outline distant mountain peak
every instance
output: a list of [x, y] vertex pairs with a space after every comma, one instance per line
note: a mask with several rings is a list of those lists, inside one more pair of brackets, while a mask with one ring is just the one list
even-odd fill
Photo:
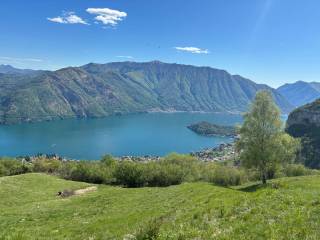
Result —
[[150, 63], [157, 64], [161, 64], [165, 63], [159, 60], [152, 60], [154, 61], [150, 61]]
[[1, 64], [0, 67], [0, 73], [7, 74], [29, 74], [35, 72], [36, 72], [36, 70], [26, 69], [22, 69], [16, 68], [10, 65], [6, 64]]
[[310, 103], [314, 101], [319, 98], [320, 98], [320, 83], [316, 82], [307, 82], [300, 80], [294, 83], [285, 84], [277, 89], [277, 91], [285, 97], [290, 103], [296, 107], [299, 107], [308, 103]]
[[6, 69], [10, 70], [13, 69], [17, 69], [12, 66], [8, 64], [0, 64], [0, 69]]

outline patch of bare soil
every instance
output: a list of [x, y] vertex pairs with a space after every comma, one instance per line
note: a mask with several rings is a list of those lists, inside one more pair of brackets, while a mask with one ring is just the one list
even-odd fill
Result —
[[95, 186], [90, 186], [92, 187], [83, 188], [85, 189], [71, 190], [65, 190], [61, 192], [58, 192], [57, 195], [58, 196], [65, 198], [68, 197], [75, 195], [82, 195], [87, 193], [96, 191], [97, 189], [97, 187]]

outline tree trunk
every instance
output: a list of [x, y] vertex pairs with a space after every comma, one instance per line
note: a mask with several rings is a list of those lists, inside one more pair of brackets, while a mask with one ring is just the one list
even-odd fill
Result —
[[267, 183], [267, 179], [266, 172], [264, 171], [262, 171], [262, 184], [266, 184]]

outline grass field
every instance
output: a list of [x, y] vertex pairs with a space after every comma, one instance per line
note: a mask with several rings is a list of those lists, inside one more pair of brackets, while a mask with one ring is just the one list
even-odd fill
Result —
[[99, 185], [97, 191], [78, 196], [63, 198], [56, 196], [57, 192], [66, 189], [80, 189], [90, 186], [89, 184], [67, 181], [43, 174], [28, 174], [16, 176], [0, 178], [0, 239], [125, 239], [130, 239], [128, 234], [133, 234], [159, 230], [158, 239], [290, 239], [320, 239], [320, 176], [313, 176], [281, 179], [270, 182], [267, 187], [252, 185], [230, 188], [217, 187], [206, 183], [186, 183], [181, 185], [164, 188], [149, 188], [129, 189]]

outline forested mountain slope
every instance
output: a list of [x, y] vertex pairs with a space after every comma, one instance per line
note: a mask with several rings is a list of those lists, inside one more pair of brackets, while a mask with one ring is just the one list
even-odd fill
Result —
[[302, 145], [301, 156], [303, 162], [306, 166], [314, 168], [320, 168], [320, 99], [311, 103], [298, 108], [291, 113], [290, 114], [287, 121], [287, 132], [293, 136], [301, 138]]
[[198, 67], [186, 65], [170, 64], [155, 61], [146, 63], [126, 62], [103, 64], [90, 64], [80, 67], [70, 67], [55, 71], [44, 71], [39, 74], [20, 75], [16, 74], [0, 74], [0, 123], [13, 123], [29, 121], [38, 121], [80, 117], [100, 117], [112, 114], [118, 114], [153, 111], [195, 111], [218, 112], [233, 112], [237, 113], [245, 111], [258, 90], [267, 89], [271, 91], [277, 103], [283, 112], [289, 112], [293, 107], [277, 91], [265, 85], [255, 83], [238, 75], [232, 75], [225, 71], [206, 67]]

